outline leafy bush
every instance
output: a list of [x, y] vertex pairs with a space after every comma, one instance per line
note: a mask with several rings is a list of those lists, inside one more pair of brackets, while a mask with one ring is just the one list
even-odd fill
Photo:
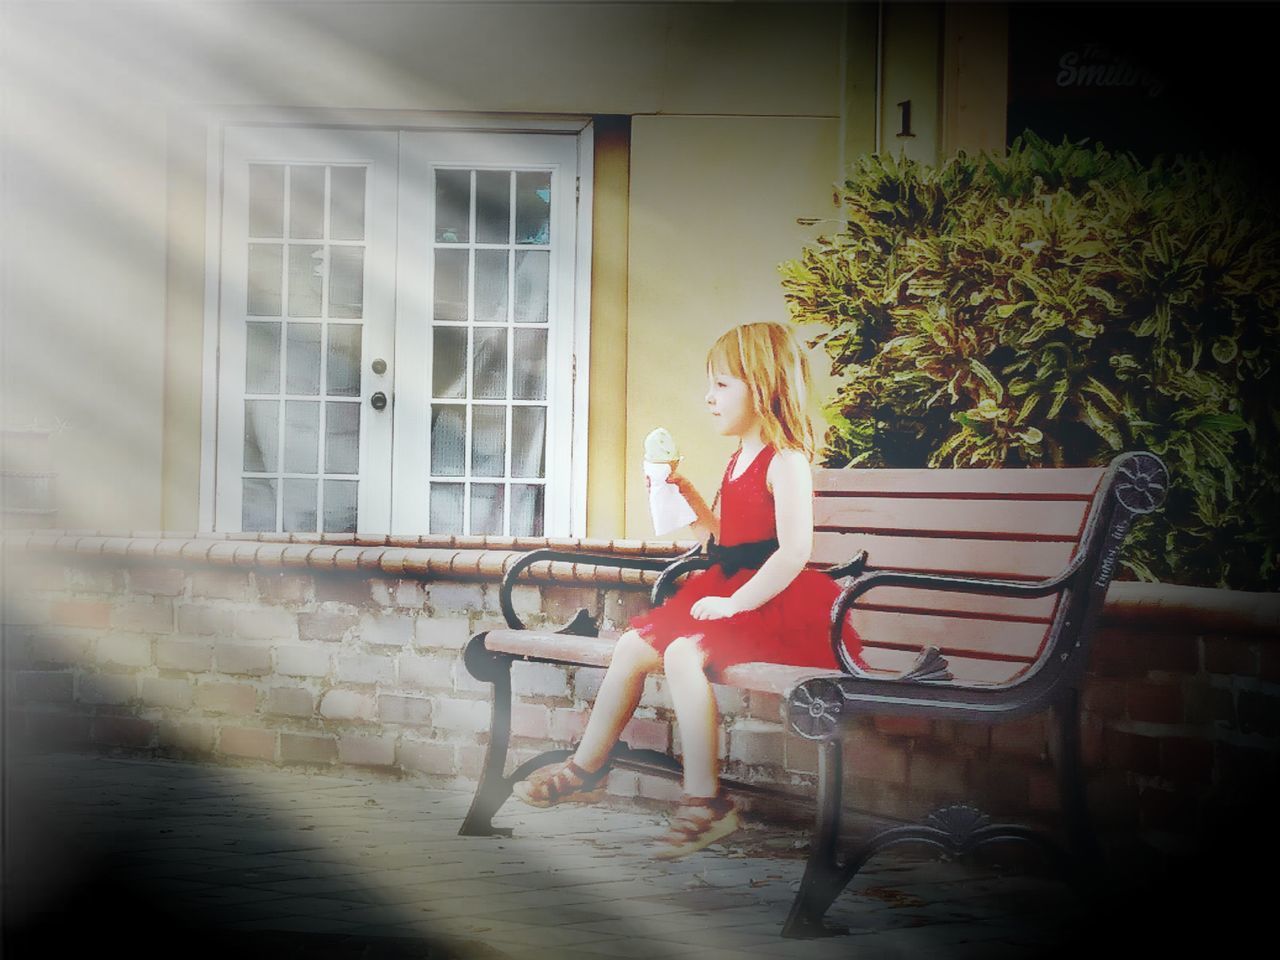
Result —
[[1280, 257], [1275, 201], [1243, 161], [1179, 158], [1143, 166], [1132, 156], [1081, 143], [1053, 145], [1027, 133], [1004, 155], [959, 155], [937, 168], [875, 154], [860, 158], [834, 201], [844, 209], [837, 229], [779, 268], [793, 321], [829, 328], [808, 342], [825, 347], [843, 381], [829, 408], [824, 466], [887, 467], [1105, 465], [1117, 451], [1147, 449], [1162, 457], [1172, 476], [1164, 510], [1135, 524], [1123, 554], [1125, 565], [1140, 579], [1251, 589], [1280, 589], [1276, 560], [1280, 422], [1277, 400]]

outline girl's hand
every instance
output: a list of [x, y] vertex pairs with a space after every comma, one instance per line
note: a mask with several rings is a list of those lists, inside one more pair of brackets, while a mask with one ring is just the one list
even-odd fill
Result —
[[712, 596], [706, 596], [696, 601], [689, 610], [694, 619], [718, 619], [732, 616], [743, 611], [732, 597]]
[[708, 506], [690, 479], [678, 472], [677, 466], [684, 458], [680, 458], [671, 469], [664, 481], [675, 485], [679, 492], [693, 509], [697, 518], [694, 522], [695, 532], [700, 528], [719, 536], [719, 521], [712, 508]]
[[670, 472], [666, 478], [666, 482], [674, 484], [684, 496], [688, 499], [691, 482], [688, 478], [678, 472], [678, 466], [672, 466]]

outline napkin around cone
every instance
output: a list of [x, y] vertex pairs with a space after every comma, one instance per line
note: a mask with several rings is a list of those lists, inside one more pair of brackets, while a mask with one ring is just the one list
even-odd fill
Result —
[[649, 501], [655, 536], [662, 536], [697, 520], [696, 513], [674, 483], [666, 482], [672, 471], [671, 462], [656, 462], [644, 461], [646, 479], [649, 490]]

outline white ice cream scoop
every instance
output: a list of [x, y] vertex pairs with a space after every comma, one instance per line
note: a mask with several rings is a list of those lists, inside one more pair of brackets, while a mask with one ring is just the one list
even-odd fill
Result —
[[674, 440], [670, 432], [664, 427], [657, 427], [646, 436], [644, 443], [644, 459], [651, 462], [673, 462], [679, 459], [678, 451]]

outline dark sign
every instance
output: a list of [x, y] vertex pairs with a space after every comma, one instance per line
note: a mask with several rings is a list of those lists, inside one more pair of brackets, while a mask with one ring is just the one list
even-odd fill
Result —
[[1047, 4], [1010, 3], [1008, 140], [1028, 128], [1055, 142], [1065, 137], [1103, 142], [1109, 148], [1133, 151], [1143, 160], [1180, 153], [1258, 153], [1270, 139], [1271, 108], [1276, 86], [1272, 68], [1278, 7], [1272, 4]]

